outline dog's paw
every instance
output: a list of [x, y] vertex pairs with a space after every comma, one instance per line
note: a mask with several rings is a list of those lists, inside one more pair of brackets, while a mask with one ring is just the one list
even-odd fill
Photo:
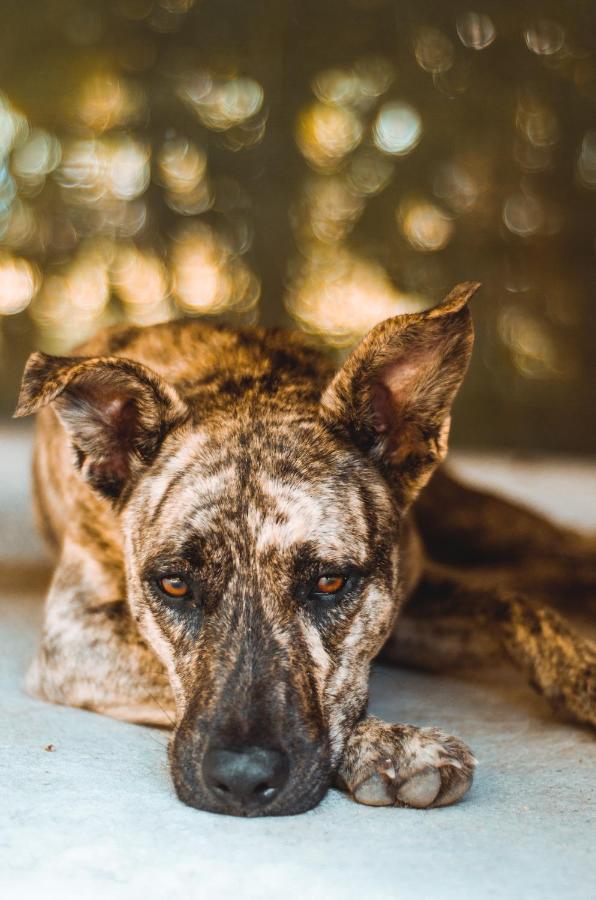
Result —
[[356, 801], [367, 805], [382, 806], [394, 805], [421, 808], [445, 806], [456, 802], [467, 792], [472, 782], [476, 760], [468, 747], [461, 741], [434, 728], [418, 728], [407, 725], [392, 725], [370, 717], [357, 726], [347, 742], [343, 759], [338, 771], [338, 784], [349, 791]]

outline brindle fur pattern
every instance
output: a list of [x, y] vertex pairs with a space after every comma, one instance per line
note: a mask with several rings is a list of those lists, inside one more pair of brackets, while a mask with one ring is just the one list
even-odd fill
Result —
[[[106, 331], [64, 359], [34, 353], [26, 368], [17, 416], [40, 411], [34, 465], [36, 509], [40, 527], [57, 559], [47, 599], [42, 642], [27, 679], [30, 691], [50, 701], [87, 708], [132, 721], [175, 726], [169, 752], [177, 795], [191, 806], [242, 815], [296, 813], [316, 805], [333, 779], [362, 803], [439, 807], [459, 799], [470, 786], [475, 760], [464, 743], [433, 729], [383, 723], [366, 714], [369, 665], [385, 644], [389, 658], [422, 662], [433, 632], [446, 617], [451, 646], [468, 647], [472, 630], [490, 625], [500, 647], [527, 672], [537, 687], [576, 718], [594, 723], [593, 647], [577, 641], [556, 615], [513, 595], [498, 582], [478, 593], [437, 554], [432, 563], [424, 545], [442, 544], [441, 527], [449, 534], [447, 508], [434, 515], [413, 502], [446, 454], [451, 403], [464, 375], [471, 350], [472, 332], [467, 301], [478, 285], [464, 283], [433, 311], [390, 319], [372, 330], [335, 375], [327, 359], [296, 333], [257, 329], [234, 330], [193, 321]], [[280, 747], [289, 760], [288, 782], [270, 803], [255, 808], [211, 794], [201, 771], [206, 751], [211, 747]], [[349, 589], [340, 602], [313, 602], [309, 587], [326, 571], [347, 572]], [[155, 587], [159, 575], [180, 573], [192, 587], [192, 601], [172, 606]], [[466, 496], [472, 519], [484, 500]], [[394, 621], [405, 601], [403, 640]], [[478, 522], [461, 542], [480, 541]], [[588, 566], [592, 547], [578, 551]], [[432, 504], [434, 481], [422, 495]], [[507, 529], [489, 538], [497, 547]], [[553, 527], [547, 550], [561, 534]], [[507, 505], [510, 518], [525, 513]]]

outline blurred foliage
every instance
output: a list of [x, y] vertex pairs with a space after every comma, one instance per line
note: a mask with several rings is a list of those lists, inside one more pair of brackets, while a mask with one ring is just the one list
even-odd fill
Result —
[[123, 320], [147, 324], [180, 315], [222, 316], [233, 322], [293, 323], [341, 354], [380, 318], [433, 305], [459, 280], [479, 279], [486, 285], [475, 304], [478, 343], [472, 370], [457, 407], [455, 438], [460, 445], [594, 452], [596, 443], [593, 409], [596, 339], [593, 323], [596, 222], [596, 5], [592, 2], [476, 2], [472, 11], [451, 0], [94, 0], [3, 0], [0, 23], [0, 403], [10, 412], [25, 356], [33, 346], [61, 354], [101, 326]]

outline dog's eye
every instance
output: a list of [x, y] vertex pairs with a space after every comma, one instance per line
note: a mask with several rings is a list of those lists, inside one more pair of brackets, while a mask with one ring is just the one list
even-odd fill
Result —
[[363, 574], [355, 567], [351, 567], [345, 572], [329, 569], [322, 574], [318, 574], [308, 582], [303, 582], [302, 586], [298, 588], [298, 598], [302, 600], [312, 615], [325, 614], [342, 605], [346, 599], [354, 598], [358, 595], [363, 579]]
[[158, 584], [163, 593], [172, 598], [177, 599], [181, 599], [190, 594], [190, 588], [186, 581], [181, 577], [177, 575], [171, 575], [158, 579]]
[[317, 594], [322, 594], [327, 596], [337, 594], [345, 587], [347, 580], [346, 576], [332, 574], [321, 576], [317, 581], [313, 592]]

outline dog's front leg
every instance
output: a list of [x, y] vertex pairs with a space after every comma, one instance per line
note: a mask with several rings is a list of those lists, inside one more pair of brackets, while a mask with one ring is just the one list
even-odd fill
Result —
[[62, 552], [47, 596], [41, 643], [27, 677], [27, 688], [31, 694], [54, 703], [85, 708], [129, 721], [168, 726], [174, 723], [173, 698], [164, 667], [139, 635], [124, 598], [125, 590], [123, 573], [117, 559], [107, 558], [105, 548], [101, 551], [78, 535], [64, 538]]
[[422, 808], [445, 806], [456, 802], [466, 793], [471, 785], [476, 761], [469, 748], [459, 739], [449, 736], [435, 728], [419, 728], [409, 725], [389, 724], [369, 715], [357, 724], [347, 741], [337, 776], [338, 786], [348, 790], [357, 802], [375, 806], [404, 806]]

